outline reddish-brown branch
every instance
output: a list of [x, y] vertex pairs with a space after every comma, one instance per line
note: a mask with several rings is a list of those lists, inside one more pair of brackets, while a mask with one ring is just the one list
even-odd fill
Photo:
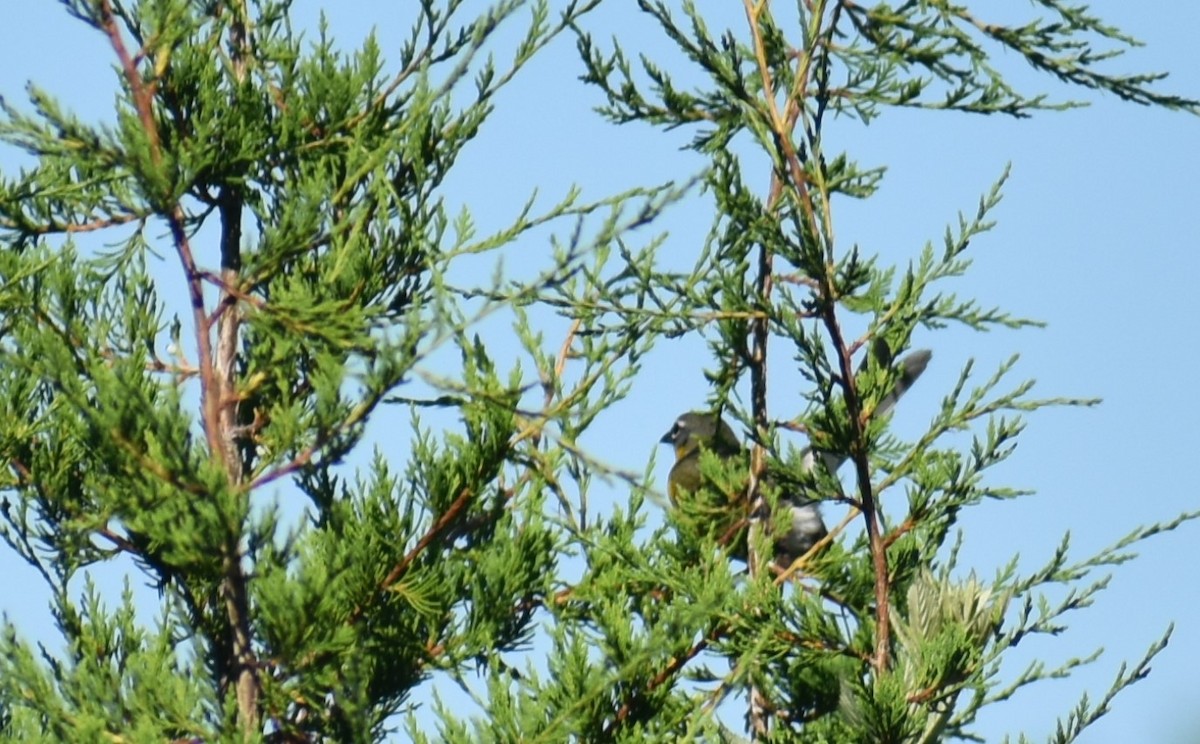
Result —
[[[77, 224], [63, 224], [52, 222], [35, 225], [20, 224], [20, 230], [35, 235], [42, 235], [62, 233], [66, 234], [85, 233], [120, 226], [145, 219], [145, 215], [130, 214], [114, 217], [96, 219], [89, 222]], [[1, 220], [0, 225], [6, 228], [16, 228], [18, 223], [11, 220]]]
[[[154, 355], [144, 366], [145, 370], [149, 372], [170, 374], [180, 380], [199, 375], [199, 370], [185, 363], [168, 363]], [[99, 349], [100, 356], [107, 360], [112, 365], [119, 357], [118, 352], [110, 348]]]
[[[207, 270], [199, 270], [199, 276], [216, 287], [223, 293], [231, 296], [257, 309], [265, 309], [269, 306], [263, 299], [245, 292], [229, 280], [237, 277], [226, 277]], [[218, 323], [225, 306], [221, 304], [208, 320], [210, 325]]]
[[116, 550], [138, 556], [143, 555], [142, 551], [126, 538], [107, 527], [97, 529], [97, 534], [112, 543]]
[[913, 530], [918, 525], [911, 515], [906, 518], [902, 524], [897, 527], [885, 536], [884, 542], [885, 547], [889, 548], [899, 539], [904, 535]]
[[[214, 393], [207, 398], [206, 416], [215, 420], [217, 429], [216, 441], [230, 483], [241, 487], [246, 476], [240, 444], [238, 409], [240, 398], [236, 390], [238, 343], [241, 321], [237, 296], [225, 290], [218, 301], [216, 328], [217, 341], [210, 378]], [[259, 730], [261, 688], [257, 659], [252, 643], [248, 578], [242, 565], [240, 534], [230, 534], [223, 551], [224, 579], [222, 587], [233, 642], [231, 651], [235, 661], [236, 689], [240, 720], [244, 732], [249, 736]], [[221, 235], [221, 277], [225, 287], [237, 286], [241, 265], [240, 256], [242, 197], [233, 186], [223, 186], [220, 199]], [[241, 37], [234, 32], [235, 42]], [[202, 281], [197, 275], [196, 285]]]
[[326, 441], [322, 438], [320, 441], [306, 448], [286, 463], [277, 468], [265, 473], [250, 483], [247, 490], [252, 491], [281, 478], [291, 475], [310, 463], [314, 455]]
[[248, 485], [244, 487], [247, 492], [255, 490], [262, 486], [296, 472], [311, 462], [313, 457], [334, 437], [337, 432], [346, 430], [363, 421], [373, 409], [380, 399], [381, 395], [375, 395], [362, 402], [347, 416], [336, 429], [329, 433], [319, 434], [315, 441], [287, 462], [272, 470], [261, 475]]
[[[411, 565], [423, 551], [427, 549], [461, 514], [469, 502], [472, 495], [470, 490], [464, 489], [452, 504], [418, 541], [416, 545], [398, 561], [379, 585], [380, 591], [385, 591], [403, 577]], [[352, 625], [360, 620], [371, 606], [368, 602], [355, 607], [345, 621], [347, 625]], [[314, 653], [296, 663], [296, 669], [302, 669], [327, 657], [328, 652]], [[573, 590], [567, 589], [557, 593], [553, 598], [554, 604], [560, 604], [569, 600]], [[434, 658], [445, 650], [441, 643], [434, 646], [427, 646], [429, 658]], [[529, 609], [528, 601], [518, 605], [518, 610]]]
[[[211, 347], [201, 282], [185, 228], [186, 220], [181, 206], [176, 202], [165, 215], [177, 253], [184, 270], [197, 340], [201, 386], [201, 396], [204, 426], [210, 451], [224, 463], [224, 448], [220, 443], [218, 419], [219, 400], [215, 396]], [[133, 98], [134, 105], [147, 137], [152, 163], [161, 163], [161, 147], [153, 112], [152, 96], [124, 42], [109, 0], [101, 0], [99, 7], [101, 24], [119, 61]]]
[[142, 78], [135, 61], [126, 48], [115, 18], [109, 0], [101, 0], [100, 5], [101, 24], [117, 56], [133, 97], [138, 116], [149, 140], [150, 152], [153, 162], [157, 165], [161, 160], [160, 142], [153, 114], [152, 93]]
[[[214, 353], [203, 293], [202, 274], [198, 269], [186, 229], [186, 214], [177, 199], [163, 210], [186, 280], [196, 336], [203, 426], [210, 454], [224, 467], [231, 485], [240, 484], [244, 473], [235, 440], [237, 395], [233, 394], [238, 328], [236, 298], [225, 292], [220, 301], [220, 322], [217, 329], [218, 345]], [[247, 578], [242, 563], [239, 531], [226, 535], [221, 550], [223, 580], [220, 589], [229, 626], [232, 659], [225, 660], [235, 676], [239, 721], [245, 736], [260, 734], [258, 703], [261, 694], [252, 642]], [[151, 162], [157, 167], [162, 161], [161, 144], [153, 111], [153, 92], [138, 70], [138, 63], [126, 48], [109, 0], [99, 0], [100, 21], [121, 66], [147, 140]], [[222, 280], [229, 287], [237, 282], [241, 203], [238, 196], [223, 192]], [[238, 78], [244, 75], [246, 35], [241, 15], [230, 25]]]
[[[880, 532], [879, 515], [869, 475], [869, 465], [865, 448], [866, 423], [863, 419], [860, 401], [856, 387], [852, 362], [853, 349], [848, 346], [841, 331], [835, 311], [838, 294], [831, 271], [826, 271], [820, 280], [817, 289], [823, 301], [821, 315], [838, 355], [841, 379], [852, 429], [851, 458], [855, 463], [862, 513], [865, 520], [875, 575], [876, 620], [877, 626], [874, 665], [878, 671], [889, 666], [890, 635], [889, 600], [890, 591], [886, 545]], [[780, 146], [806, 223], [810, 225], [814, 235], [825, 234], [829, 240], [828, 211], [823, 212], [826, 230], [819, 230], [820, 223], [808, 189], [808, 178], [790, 136], [804, 112], [803, 101], [811, 74], [813, 58], [810, 53], [798, 54], [794, 88], [790, 92], [782, 121], [775, 105], [775, 92], [772, 88], [756, 19], [766, 3], [756, 6], [746, 0], [747, 14], [750, 20], [760, 70], [764, 83], [764, 93], [770, 112], [777, 142]], [[775, 183], [772, 189], [772, 197], [782, 194], [782, 184]], [[825, 253], [829, 253], [831, 246], [827, 245]]]
[[651, 693], [674, 677], [683, 667], [705, 649], [718, 633], [719, 629], [713, 631], [704, 638], [698, 641], [680, 656], [671, 658], [666, 666], [647, 682], [642, 691], [630, 695], [618, 709], [613, 719], [605, 728], [603, 732], [603, 741], [612, 739], [616, 731], [629, 717], [637, 700], [637, 696]]
[[[875, 577], [874, 585], [876, 606], [876, 645], [874, 663], [875, 671], [882, 672], [890, 666], [890, 582], [886, 544], [882, 535], [877, 504], [870, 476], [868, 453], [866, 449], [866, 422], [862, 414], [862, 407], [857, 388], [851, 354], [834, 311], [834, 305], [830, 302], [823, 314], [823, 320], [838, 355], [842, 388], [851, 428], [850, 458], [855, 467], [861, 512], [864, 519]], [[832, 277], [826, 276], [825, 281], [829, 286], [828, 291], [832, 293]]]
[[[413, 562], [440, 536], [454, 523], [470, 502], [473, 492], [469, 489], [464, 489], [445, 511], [418, 541], [416, 545], [394, 566], [380, 583], [380, 590], [387, 590], [403, 577]], [[367, 608], [361, 604], [351, 612], [348, 619], [350, 623], [356, 622]]]
[[[765, 450], [759, 439], [768, 432], [767, 389], [767, 363], [769, 339], [769, 318], [763, 317], [751, 321], [752, 344], [750, 362], [752, 414], [758, 436], [751, 450], [751, 469], [747, 495], [753, 514], [761, 516], [766, 510], [761, 503], [759, 483], [765, 470]], [[760, 16], [767, 6], [765, 1], [756, 4], [753, 0], [744, 0], [745, 13], [753, 40], [753, 46], [763, 87], [763, 94], [776, 144], [781, 148], [803, 211], [811, 216], [813, 210], [802, 168], [791, 140], [791, 128], [780, 115], [776, 103], [773, 76], [766, 58], [766, 51], [760, 28]], [[755, 291], [757, 299], [765, 309], [771, 307], [773, 288], [773, 256], [770, 246], [759, 245]], [[749, 726], [755, 740], [765, 737], [769, 732], [768, 700], [756, 686], [750, 689]], [[751, 521], [747, 558], [748, 568], [752, 579], [763, 569], [753, 548], [763, 520], [759, 518]], [[779, 172], [772, 170], [767, 209], [774, 212], [784, 193], [784, 184]], [[789, 96], [789, 108], [794, 103]]]
[[[576, 318], [568, 330], [560, 347], [555, 363], [554, 369], [555, 379], [561, 379], [570, 350], [582, 323], [581, 318]], [[553, 380], [544, 381], [545, 393], [544, 405], [548, 408], [553, 400], [554, 391]]]
[[196, 338], [201, 399], [202, 417], [207, 441], [211, 453], [227, 468], [225, 448], [221, 441], [220, 418], [220, 392], [214, 368], [214, 358], [203, 292], [201, 274], [197, 269], [187, 234], [184, 228], [184, 217], [181, 206], [176, 205], [168, 221], [178, 256], [184, 269]]
[[428, 548], [458, 517], [466, 507], [472, 496], [472, 492], [465, 488], [450, 506], [418, 541], [417, 543], [388, 574], [381, 583], [381, 588], [386, 589], [390, 587], [404, 575], [410, 566], [422, 552]]

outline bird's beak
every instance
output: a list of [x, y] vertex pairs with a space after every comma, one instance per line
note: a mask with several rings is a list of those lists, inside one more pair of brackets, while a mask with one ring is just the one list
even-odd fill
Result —
[[674, 444], [674, 428], [673, 428], [663, 435], [660, 440], [660, 443], [670, 444]]

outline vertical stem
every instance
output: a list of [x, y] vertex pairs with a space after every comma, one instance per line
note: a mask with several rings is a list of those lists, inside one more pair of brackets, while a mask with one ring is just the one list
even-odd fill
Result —
[[[759, 440], [768, 433], [767, 397], [767, 359], [772, 288], [773, 255], [769, 246], [759, 244], [755, 293], [762, 311], [751, 322], [752, 343], [750, 364], [752, 413]], [[743, 0], [748, 23], [753, 38], [757, 64], [762, 77], [764, 98], [772, 128], [781, 147], [794, 156], [787, 127], [777, 108], [771, 70], [766, 60], [765, 49], [759, 26], [761, 13], [767, 10], [766, 0], [756, 4], [750, 0]], [[760, 494], [760, 481], [765, 468], [765, 453], [762, 445], [757, 442], [751, 448], [750, 480], [747, 495], [751, 505], [751, 514], [759, 517], [750, 521], [748, 540], [751, 547], [759, 540], [764, 516], [770, 517]], [[750, 692], [749, 728], [753, 739], [765, 738], [769, 732], [769, 702], [756, 685], [752, 685]], [[779, 174], [772, 172], [768, 208], [775, 210], [783, 193], [783, 184]], [[752, 581], [762, 569], [755, 550], [747, 549], [748, 568]], [[802, 181], [797, 181], [802, 196], [806, 195]]]
[[[822, 314], [824, 323], [833, 341], [838, 357], [844, 397], [852, 431], [849, 456], [855, 467], [861, 512], [864, 519], [873, 566], [876, 609], [876, 646], [872, 663], [877, 672], [885, 671], [890, 666], [890, 583], [887, 546], [880, 529], [879, 513], [870, 478], [868, 455], [866, 448], [866, 425], [862, 415], [862, 406], [857, 390], [851, 355], [835, 313], [833, 303], [828, 303]], [[831, 271], [822, 280], [822, 290], [829, 297], [835, 296]]]
[[[163, 211], [185, 276], [196, 335], [203, 428], [210, 453], [225, 469], [230, 486], [240, 486], [244, 480], [243, 461], [238, 447], [236, 365], [240, 318], [235, 294], [241, 266], [240, 249], [243, 198], [237, 187], [225, 185], [218, 196], [222, 224], [221, 251], [221, 294], [216, 312], [209, 317], [204, 297], [202, 273], [198, 268], [186, 228], [186, 212], [177, 200]], [[219, 591], [225, 610], [229, 636], [217, 647], [227, 647], [231, 658], [224, 659], [221, 668], [233, 670], [240, 726], [247, 739], [256, 739], [260, 735], [258, 666], [252, 646], [248, 578], [241, 561], [241, 524], [232, 524], [222, 543], [220, 559], [223, 578]], [[135, 58], [126, 47], [110, 0], [100, 0], [98, 7], [102, 27], [118, 59], [146, 138], [151, 160], [156, 166], [163, 161], [162, 144], [154, 111], [154, 87], [144, 80]], [[246, 0], [236, 0], [229, 32], [235, 83], [234, 96], [246, 79], [250, 49]], [[215, 322], [218, 342], [213, 346], [211, 332]], [[222, 688], [227, 688], [231, 680], [221, 679]]]
[[[769, 309], [771, 305], [773, 254], [768, 246], [760, 245], [758, 249], [757, 275], [755, 282], [755, 293], [764, 312], [756, 313], [751, 323], [752, 344], [750, 364], [752, 413], [759, 440], [768, 433], [767, 393], [767, 358], [769, 338]], [[751, 448], [750, 480], [747, 494], [751, 504], [751, 514], [761, 518], [751, 519], [748, 540], [751, 547], [747, 552], [748, 569], [752, 580], [763, 570], [756, 551], [751, 548], [758, 541], [763, 525], [763, 517], [769, 518], [769, 512], [762, 500], [760, 484], [765, 468], [765, 449], [757, 440]], [[764, 738], [769, 732], [768, 701], [756, 685], [751, 687], [749, 719], [751, 733], [755, 739]]]
[[[219, 211], [222, 222], [221, 253], [221, 271], [222, 289], [216, 313], [216, 352], [214, 362], [215, 386], [218, 392], [217, 418], [219, 431], [219, 441], [230, 485], [241, 485], [245, 478], [245, 469], [238, 439], [238, 396], [236, 388], [236, 366], [241, 313], [233, 291], [237, 286], [241, 264], [240, 259], [241, 221], [243, 206], [242, 196], [232, 187], [225, 186], [220, 195]], [[220, 587], [230, 632], [229, 645], [241, 728], [248, 737], [259, 733], [258, 699], [260, 691], [256, 660], [252, 645], [247, 575], [242, 564], [241, 529], [231, 529], [222, 549], [222, 571], [224, 578]]]
[[[763, 89], [766, 119], [775, 137], [786, 171], [774, 173], [768, 206], [773, 208], [789, 189], [798, 209], [802, 222], [811, 226], [812, 239], [823, 240], [826, 263], [818, 282], [821, 316], [837, 351], [843, 388], [852, 430], [849, 454], [855, 465], [862, 512], [866, 525], [874, 570], [877, 632], [873, 665], [878, 672], [886, 669], [890, 662], [890, 584], [886, 544], [880, 532], [879, 514], [871, 484], [865, 441], [865, 428], [849, 350], [837, 320], [835, 274], [831, 220], [828, 198], [821, 183], [819, 198], [823, 209], [817, 210], [801, 157], [792, 140], [793, 130], [805, 114], [804, 100], [811, 95], [808, 87], [813, 78], [813, 64], [816, 47], [798, 50], [793, 87], [788, 92], [785, 110], [780, 113], [760, 23], [763, 14], [769, 12], [769, 0], [743, 0]], [[767, 327], [756, 320], [753, 332], [755, 344], [752, 361], [752, 389], [756, 426], [765, 431], [765, 339]], [[827, 43], [835, 32], [842, 3], [837, 3], [825, 26], [826, 1], [815, 0], [808, 6], [810, 25], [808, 37], [814, 45]], [[757, 291], [769, 308], [770, 255], [760, 255]], [[816, 75], [819, 116], [823, 111], [828, 69]], [[819, 146], [819, 118], [809, 135], [814, 153]], [[761, 448], [757, 448], [752, 476], [761, 472]], [[783, 183], [785, 174], [790, 180], [790, 184]], [[761, 388], [756, 376], [762, 374]], [[826, 56], [819, 64], [829, 64]], [[752, 478], [752, 495], [756, 483]]]
[[218, 392], [215, 416], [220, 434], [220, 445], [230, 481], [236, 484], [244, 480], [244, 463], [237, 441], [239, 397], [236, 388], [236, 368], [240, 322], [240, 310], [235, 292], [238, 284], [241, 265], [240, 256], [241, 224], [243, 205], [243, 198], [233, 187], [223, 186], [219, 198], [219, 213], [221, 221], [221, 292], [215, 315], [217, 341], [214, 360], [215, 386]]
[[[230, 484], [240, 486], [244, 483], [246, 470], [239, 442], [238, 416], [239, 398], [236, 388], [238, 343], [241, 317], [236, 294], [241, 269], [240, 246], [244, 198], [238, 186], [224, 184], [218, 196], [222, 231], [220, 248], [221, 264], [221, 293], [215, 314], [217, 340], [214, 367], [220, 447]], [[256, 738], [261, 732], [259, 709], [260, 684], [251, 628], [248, 577], [244, 567], [241, 546], [241, 527], [239, 523], [231, 528], [222, 550], [222, 580], [220, 592], [225, 605], [239, 722], [245, 737]], [[238, 1], [231, 9], [233, 17], [229, 30], [229, 41], [234, 83], [232, 107], [237, 105], [236, 96], [246, 79], [249, 54], [248, 10], [244, 1]]]

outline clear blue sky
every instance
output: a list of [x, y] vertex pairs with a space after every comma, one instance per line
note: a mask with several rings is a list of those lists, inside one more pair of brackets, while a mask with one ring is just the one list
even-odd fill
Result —
[[[1050, 410], [1033, 416], [1014, 457], [992, 474], [992, 483], [1037, 489], [1038, 495], [1014, 503], [986, 504], [959, 519], [967, 538], [963, 559], [986, 577], [1017, 553], [1026, 567], [1040, 565], [1068, 529], [1079, 557], [1110, 544], [1136, 526], [1200, 507], [1200, 496], [1190, 478], [1200, 445], [1195, 383], [1200, 337], [1194, 283], [1200, 274], [1200, 119], [1148, 109], [1097, 97], [1090, 108], [1021, 121], [926, 112], [891, 112], [866, 129], [850, 126], [839, 136], [861, 162], [890, 167], [880, 195], [870, 201], [841, 207], [838, 236], [901, 265], [973, 207], [1008, 162], [1014, 166], [995, 230], [974, 243], [975, 269], [955, 287], [963, 295], [1050, 323], [1046, 329], [978, 334], [958, 331], [919, 334], [916, 343], [935, 349], [934, 364], [897, 412], [894, 424], [901, 435], [918, 435], [968, 358], [986, 372], [1016, 351], [1023, 356], [1017, 373], [1038, 380], [1037, 395], [1102, 396], [1099, 408]], [[1200, 733], [1194, 666], [1200, 655], [1200, 583], [1193, 577], [1199, 524], [1145, 543], [1139, 560], [1118, 568], [1110, 588], [1092, 607], [1069, 618], [1071, 630], [1058, 639], [1030, 639], [1012, 669], [1035, 657], [1053, 665], [1104, 646], [1102, 658], [1070, 680], [1041, 683], [984, 714], [977, 730], [991, 742], [1022, 732], [1042, 741], [1085, 689], [1096, 699], [1106, 691], [1121, 660], [1136, 660], [1173, 620], [1176, 634], [1146, 680], [1118, 698], [1114, 711], [1082, 739], [1087, 742], [1188, 742]], [[497, 100], [498, 110], [445, 186], [450, 203], [470, 206], [482, 228], [502, 225], [536, 187], [546, 204], [577, 182], [591, 198], [639, 184], [686, 178], [703, 163], [678, 149], [690, 135], [607, 125], [591, 112], [600, 97], [575, 81], [582, 70], [570, 38], [562, 38]], [[21, 104], [25, 83], [32, 79], [86, 118], [110, 120], [115, 84], [104, 40], [71, 20], [57, 2], [21, 0], [8, 7], [0, 53], [0, 95]], [[705, 362], [700, 344], [666, 343], [650, 356], [631, 396], [599, 420], [586, 445], [620, 467], [640, 472], [675, 414], [701, 404], [707, 390], [698, 368]], [[1200, 98], [1200, 72], [1193, 35], [1200, 26], [1200, 3], [1141, 4], [1103, 0], [1092, 3], [1092, 11], [1148, 44], [1113, 65], [1124, 71], [1170, 70], [1165, 89]], [[364, 1], [328, 4], [334, 36], [351, 48], [376, 26], [386, 55], [409, 26], [408, 3]], [[1, 607], [30, 637], [50, 640], [47, 600], [33, 573], [0, 551]], [[634, 50], [667, 49], [652, 22], [627, 3], [613, 0], [586, 22], [601, 40], [616, 34]], [[711, 206], [699, 196], [679, 206], [661, 225], [672, 232], [665, 260], [689, 262], [711, 220]], [[1050, 79], [1037, 79], [1011, 54], [998, 63], [1026, 85], [1064, 95]], [[297, 27], [311, 29], [321, 2], [296, 2]], [[12, 152], [0, 151], [0, 166], [7, 170], [23, 161]], [[659, 452], [656, 473], [665, 481], [666, 452]], [[100, 578], [110, 589], [117, 577], [102, 571]], [[613, 489], [592, 498], [624, 498]]]

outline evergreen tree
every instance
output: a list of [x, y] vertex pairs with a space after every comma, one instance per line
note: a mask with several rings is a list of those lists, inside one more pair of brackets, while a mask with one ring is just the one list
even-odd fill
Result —
[[[756, 741], [921, 742], [968, 736], [977, 711], [1079, 662], [1000, 683], [999, 662], [1026, 635], [1059, 631], [1065, 613], [1087, 605], [1133, 544], [1198, 515], [1138, 528], [1112, 548], [1078, 559], [1065, 540], [1045, 567], [978, 580], [958, 565], [953, 523], [964, 508], [1021, 494], [987, 482], [986, 471], [1009, 455], [1027, 411], [1085, 400], [1032, 398], [1007, 364], [981, 380], [967, 367], [926, 433], [913, 443], [893, 438], [876, 412], [901, 375], [896, 365], [916, 329], [1022, 327], [1032, 322], [951, 294], [944, 284], [969, 270], [968, 245], [989, 227], [1003, 177], [968, 216], [900, 270], [835, 240], [836, 200], [870, 197], [884, 174], [826, 146], [824, 133], [844, 116], [869, 121], [898, 106], [1017, 116], [1073, 105], [1017, 90], [994, 65], [994, 48], [1067, 82], [1144, 104], [1197, 112], [1197, 102], [1155, 92], [1160, 75], [1115, 75], [1097, 66], [1135, 41], [1076, 7], [1038, 0], [1049, 20], [1002, 26], [949, 3], [746, 3], [744, 25], [715, 35], [695, 4], [638, 3], [705, 84], [678, 86], [669, 65], [594, 41], [584, 29], [597, 0], [564, 4], [503, 0], [472, 19], [456, 1], [421, 0], [399, 58], [388, 62], [373, 38], [344, 55], [323, 28], [312, 44], [291, 29], [288, 1], [69, 0], [62, 5], [110, 44], [121, 91], [112, 121], [92, 125], [37, 86], [24, 104], [4, 99], [0, 138], [34, 156], [35, 165], [0, 184], [0, 492], [4, 540], [51, 588], [62, 649], [37, 649], [7, 620], [0, 641], [0, 739], [11, 741], [381, 741], [397, 725], [414, 741], [661, 741], [740, 739], [723, 701], [745, 699], [745, 724]], [[694, 129], [693, 149], [710, 161], [698, 183], [714, 204], [714, 226], [687, 273], [662, 268], [663, 239], [638, 233], [687, 189], [650, 186], [587, 203], [574, 190], [543, 210], [533, 198], [505, 229], [480, 236], [469, 211], [449, 214], [444, 179], [492, 113], [497, 92], [564, 31], [576, 33], [586, 82], [604, 95], [610, 120]], [[636, 382], [642, 358], [664, 339], [698, 333], [712, 348], [710, 407], [746, 431], [744, 450], [702, 456], [703, 485], [674, 506], [664, 527], [645, 530], [652, 478], [614, 472], [579, 437]], [[850, 515], [786, 568], [771, 561], [784, 498], [801, 491]], [[132, 593], [103, 597], [88, 578], [93, 565], [130, 559], [161, 597], [153, 625], [137, 618]], [[437, 671], [485, 680], [476, 716], [439, 701], [434, 722], [407, 707]], [[1114, 695], [1142, 677], [1167, 637], [1117, 676], [1108, 695], [1065, 714], [1056, 741], [1069, 741], [1106, 711]], [[522, 268], [484, 283], [463, 282], [467, 267], [520, 248]], [[408, 453], [370, 448], [370, 424], [406, 418]], [[600, 475], [629, 491], [628, 505], [597, 515], [587, 496]], [[767, 386], [780, 379], [807, 383], [794, 411], [769, 408]], [[503, 342], [479, 330], [500, 313], [514, 321]], [[780, 431], [801, 431], [821, 458], [796, 449]], [[966, 430], [975, 438], [964, 451], [950, 437]], [[525, 23], [514, 45], [498, 32]]]

